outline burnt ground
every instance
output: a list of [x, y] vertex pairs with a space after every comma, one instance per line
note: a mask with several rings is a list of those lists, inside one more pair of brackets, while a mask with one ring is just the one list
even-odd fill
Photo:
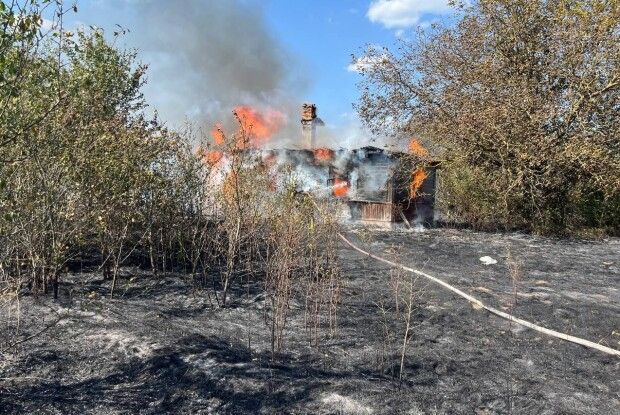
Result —
[[[24, 296], [21, 301], [20, 336], [14, 337], [16, 317], [2, 313], [0, 344], [0, 414], [102, 414], [220, 413], [229, 414], [280, 413], [338, 414], [474, 414], [620, 414], [620, 359], [525, 329], [471, 307], [468, 303], [441, 288], [418, 281], [423, 293], [418, 297], [402, 383], [394, 377], [398, 359], [396, 346], [385, 340], [386, 327], [400, 343], [402, 324], [391, 321], [385, 327], [378, 303], [390, 304], [389, 268], [342, 246], [340, 253], [344, 279], [337, 337], [324, 340], [319, 348], [310, 346], [303, 329], [303, 302], [293, 301], [285, 351], [272, 358], [268, 331], [264, 322], [265, 299], [255, 291], [235, 293], [232, 306], [225, 309], [214, 307], [205, 291], [197, 291], [181, 276], [154, 277], [128, 269], [117, 298], [107, 299], [108, 284], [94, 274], [70, 275], [62, 284], [60, 301]], [[511, 310], [519, 317], [620, 349], [620, 239], [595, 242], [557, 240], [514, 234], [489, 234], [440, 229], [419, 233], [357, 229], [347, 231], [362, 247], [435, 275], [494, 306]], [[516, 298], [509, 268], [511, 262], [518, 263]], [[483, 265], [479, 258], [486, 255], [499, 261], [494, 265]], [[6, 344], [35, 335], [32, 339], [7, 350]]]

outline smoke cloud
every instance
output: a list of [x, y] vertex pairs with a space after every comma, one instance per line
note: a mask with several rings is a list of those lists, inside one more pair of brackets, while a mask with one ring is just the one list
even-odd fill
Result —
[[159, 111], [162, 118], [177, 126], [186, 118], [198, 122], [207, 128], [218, 122], [223, 122], [227, 131], [233, 131], [234, 125], [232, 110], [236, 105], [250, 105], [260, 110], [277, 109], [285, 114], [285, 126], [279, 134], [281, 137], [293, 136], [296, 141], [299, 136], [299, 110], [308, 81], [296, 57], [287, 51], [268, 29], [262, 7], [258, 2], [238, 0], [188, 0], [181, 2], [165, 0], [148, 0], [131, 3], [141, 21], [139, 32], [131, 34], [137, 40], [144, 59], [151, 63], [149, 73], [150, 81], [146, 91], [150, 100]]

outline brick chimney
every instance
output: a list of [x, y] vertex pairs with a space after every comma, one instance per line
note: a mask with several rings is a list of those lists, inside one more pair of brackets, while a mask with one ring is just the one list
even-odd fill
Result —
[[321, 119], [317, 117], [316, 105], [309, 103], [304, 103], [302, 107], [301, 119], [302, 129], [302, 146], [307, 149], [314, 149], [316, 146], [316, 127], [325, 125]]

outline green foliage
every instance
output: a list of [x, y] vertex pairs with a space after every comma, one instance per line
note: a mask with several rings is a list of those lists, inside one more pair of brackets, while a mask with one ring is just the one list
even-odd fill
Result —
[[441, 169], [438, 176], [440, 193], [437, 198], [437, 207], [445, 216], [444, 220], [448, 222], [464, 222], [480, 229], [493, 229], [497, 223], [504, 223], [503, 211], [497, 207], [503, 202], [497, 193], [486, 191], [491, 183], [492, 178], [488, 176], [480, 169], [461, 163], [454, 163]]
[[[398, 53], [370, 48], [367, 60], [376, 64], [364, 66], [363, 94], [358, 107], [363, 118], [377, 131], [391, 125], [397, 134], [418, 135], [435, 142], [453, 179], [447, 182], [456, 189], [443, 188], [452, 196], [471, 200], [456, 199], [449, 203], [468, 218], [488, 214], [485, 220], [506, 227], [523, 227], [543, 233], [564, 233], [578, 226], [607, 228], [618, 233], [616, 217], [601, 213], [617, 211], [609, 205], [618, 200], [620, 176], [620, 5], [617, 1], [521, 0], [480, 0], [463, 6], [461, 18], [454, 27], [436, 29], [419, 35], [415, 43], [404, 42]], [[486, 200], [498, 200], [495, 212], [485, 208]], [[463, 183], [458, 182], [457, 166], [464, 168]], [[480, 196], [480, 209], [472, 202], [473, 196]], [[477, 179], [472, 182], [469, 172], [476, 172]]]
[[[4, 27], [2, 67], [5, 81], [0, 90], [0, 101], [7, 103], [0, 112], [0, 231], [0, 264], [12, 280], [23, 280], [37, 289], [57, 288], [57, 279], [71, 259], [83, 254], [83, 248], [97, 246], [105, 269], [110, 269], [115, 278], [120, 266], [136, 248], [147, 244], [146, 234], [153, 235], [155, 227], [163, 227], [170, 217], [183, 217], [194, 195], [178, 194], [186, 190], [178, 177], [182, 169], [197, 162], [189, 146], [181, 144], [178, 136], [163, 128], [156, 119], [147, 119], [143, 112], [145, 105], [140, 90], [144, 83], [145, 67], [135, 63], [135, 53], [119, 50], [106, 41], [103, 32], [96, 31], [44, 38], [38, 32], [40, 15], [11, 17], [3, 6]], [[11, 21], [24, 21], [21, 26]], [[36, 3], [28, 3], [37, 10]]]
[[111, 283], [111, 296], [117, 291], [119, 273], [124, 264], [150, 266], [154, 275], [180, 269], [204, 284], [209, 274], [217, 302], [225, 307], [233, 285], [253, 279], [262, 281], [272, 309], [266, 314], [271, 328], [273, 350], [281, 348], [292, 295], [300, 289], [306, 300], [306, 319], [313, 342], [318, 343], [325, 322], [333, 335], [339, 283], [336, 258], [335, 220], [326, 212], [318, 219], [313, 201], [296, 195], [293, 184], [277, 192], [264, 166], [255, 164], [253, 152], [240, 150], [238, 144], [250, 137], [232, 137], [226, 149], [231, 168], [222, 186], [212, 186], [209, 166], [193, 146], [202, 138], [189, 127], [178, 133], [164, 128], [157, 119], [147, 117], [141, 92], [146, 68], [136, 62], [136, 52], [117, 49], [100, 30], [40, 38], [23, 49], [15, 39], [10, 57], [19, 63], [20, 75], [11, 86], [1, 88], [0, 99], [11, 103], [0, 115], [0, 241], [0, 293], [17, 292], [26, 285], [34, 294], [53, 290], [57, 296], [60, 276], [79, 261], [97, 266]]

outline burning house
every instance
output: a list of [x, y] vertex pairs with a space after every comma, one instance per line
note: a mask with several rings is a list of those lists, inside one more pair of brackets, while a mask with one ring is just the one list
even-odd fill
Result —
[[293, 170], [300, 190], [336, 198], [347, 205], [352, 219], [364, 222], [385, 225], [403, 221], [409, 223], [432, 224], [434, 215], [436, 167], [432, 165], [417, 169], [411, 165], [411, 159], [406, 153], [389, 151], [370, 146], [352, 150], [346, 149], [316, 148], [317, 127], [325, 125], [317, 115], [316, 105], [304, 103], [301, 114], [302, 138], [302, 149], [268, 150], [270, 159], [275, 158], [281, 166], [286, 166]]
[[[314, 194], [318, 197], [332, 197], [348, 207], [351, 219], [381, 225], [390, 225], [397, 222], [421, 224], [432, 224], [434, 215], [435, 187], [436, 166], [432, 165], [416, 166], [412, 165], [412, 158], [402, 152], [392, 152], [370, 146], [354, 149], [316, 147], [318, 128], [325, 124], [317, 115], [316, 105], [304, 104], [302, 108], [301, 125], [301, 141], [298, 149], [247, 149], [255, 154], [256, 162], [268, 167], [275, 177], [285, 177], [292, 178], [298, 191]], [[222, 153], [217, 153], [219, 162]]]
[[[410, 162], [404, 153], [389, 152], [375, 147], [365, 147], [354, 151], [357, 155], [358, 164], [355, 169], [348, 177], [353, 189], [351, 195], [347, 195], [347, 202], [353, 219], [380, 224], [388, 224], [402, 221], [428, 225], [433, 223], [435, 192], [435, 166], [428, 166], [423, 169], [418, 169], [411, 175], [412, 167]], [[416, 179], [420, 174], [424, 176], [422, 180]]]

